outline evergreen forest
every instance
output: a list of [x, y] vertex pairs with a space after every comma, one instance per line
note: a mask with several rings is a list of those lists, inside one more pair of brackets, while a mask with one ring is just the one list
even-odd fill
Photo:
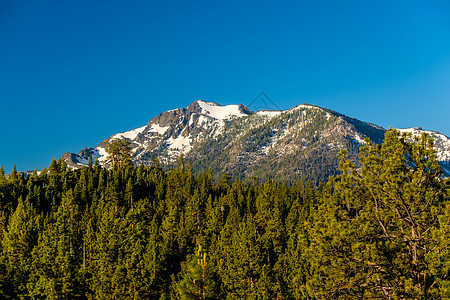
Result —
[[223, 174], [220, 180], [214, 180], [211, 171], [196, 174], [182, 157], [175, 168], [165, 171], [156, 158], [150, 166], [133, 165], [126, 143], [117, 143], [111, 147], [112, 168], [106, 169], [96, 162], [75, 170], [69, 170], [62, 159], [52, 161], [48, 169], [28, 175], [13, 170], [8, 176], [0, 168], [0, 298], [5, 299], [450, 299], [450, 181], [443, 178], [431, 139], [424, 135], [418, 138], [388, 129], [382, 144], [367, 142], [360, 150], [359, 162], [355, 163], [341, 151], [340, 174], [319, 185], [299, 181], [294, 184], [269, 180], [261, 182], [247, 178], [243, 180]]

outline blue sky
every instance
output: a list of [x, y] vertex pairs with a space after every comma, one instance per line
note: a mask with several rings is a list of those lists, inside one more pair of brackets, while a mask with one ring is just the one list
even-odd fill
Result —
[[29, 1], [3, 0], [0, 4], [0, 162], [9, 172], [15, 162], [19, 170], [41, 168], [67, 151], [76, 152], [86, 146], [95, 146], [110, 135], [145, 125], [152, 117], [166, 110], [187, 106], [198, 98], [225, 104], [249, 104], [259, 92], [265, 91], [280, 108], [287, 109], [301, 103], [309, 103], [332, 109], [350, 116], [386, 127], [407, 127], [418, 126], [450, 135], [450, 1], [269, 1]]

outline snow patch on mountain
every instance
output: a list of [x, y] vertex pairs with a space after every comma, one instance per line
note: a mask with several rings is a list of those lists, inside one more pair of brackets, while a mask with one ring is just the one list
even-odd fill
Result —
[[200, 124], [202, 126], [209, 123], [208, 122], [209, 120], [204, 115], [200, 115], [202, 116], [199, 116], [198, 120], [198, 124]]
[[174, 150], [182, 151], [182, 152], [186, 153], [190, 151], [192, 147], [190, 137], [188, 137], [180, 135], [181, 136], [175, 137], [177, 138], [170, 137], [170, 138], [166, 140], [166, 142], [169, 146], [169, 149]]
[[229, 119], [233, 117], [243, 117], [248, 115], [242, 112], [239, 105], [230, 105], [222, 106], [216, 103], [212, 102], [208, 102], [201, 100], [196, 101], [202, 110], [202, 114], [209, 116], [215, 119], [224, 120]]
[[356, 132], [354, 136], [356, 141], [360, 144], [365, 144], [365, 142], [363, 138], [357, 133]]
[[146, 126], [146, 125], [139, 128], [125, 132], [114, 135], [111, 139], [119, 139], [123, 138], [132, 140], [136, 138], [138, 134], [142, 133], [145, 130]]
[[99, 146], [95, 148], [95, 151], [96, 149], [99, 155], [99, 157], [97, 158], [99, 162], [105, 162], [108, 156], [108, 154], [105, 149], [104, 147], [100, 146]]
[[160, 135], [164, 135], [165, 133], [169, 128], [169, 126], [166, 126], [162, 127], [158, 124], [152, 124], [151, 128], [150, 129], [151, 132], [155, 132], [159, 134]]
[[259, 116], [264, 116], [270, 118], [272, 118], [278, 116], [282, 113], [284, 112], [282, 111], [259, 111], [255, 113]]
[[410, 128], [401, 128], [395, 129], [403, 133], [411, 133], [415, 136], [420, 136], [422, 132], [424, 132], [421, 127], [414, 127]]
[[323, 110], [322, 108], [309, 104], [305, 104], [307, 103], [298, 105], [291, 109], [290, 110], [306, 109], [310, 109]]

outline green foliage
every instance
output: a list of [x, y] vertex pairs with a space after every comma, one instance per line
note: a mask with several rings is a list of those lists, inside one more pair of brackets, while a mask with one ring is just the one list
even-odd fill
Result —
[[185, 265], [186, 270], [183, 278], [177, 285], [177, 289], [182, 300], [201, 299], [205, 300], [208, 299], [216, 299], [215, 290], [215, 280], [213, 276], [211, 268], [207, 260], [207, 254], [202, 248], [200, 244], [198, 244], [198, 248], [195, 254], [190, 257]]
[[121, 139], [122, 140], [116, 139], [108, 144], [105, 150], [108, 154], [108, 163], [114, 166], [121, 167], [132, 165], [132, 157], [131, 152], [130, 141]]
[[36, 246], [40, 227], [41, 220], [39, 216], [33, 208], [27, 197], [24, 201], [20, 196], [17, 207], [9, 219], [7, 227], [3, 234], [2, 247], [6, 268], [9, 286], [8, 294], [12, 297], [24, 297], [27, 293], [27, 288], [26, 286], [31, 274], [32, 250]]
[[5, 172], [4, 170], [3, 163], [0, 167], [0, 185], [4, 185], [6, 182]]
[[40, 298], [46, 297], [48, 299], [80, 299], [84, 294], [84, 288], [82, 285], [78, 270], [82, 255], [81, 249], [82, 241], [82, 237], [80, 229], [80, 224], [81, 218], [79, 208], [74, 202], [73, 192], [70, 189], [63, 197], [58, 209], [47, 221], [43, 229], [40, 233], [39, 242], [33, 250], [33, 254], [32, 273], [28, 287], [30, 291], [30, 296]]
[[432, 141], [424, 135], [413, 143], [407, 142], [412, 136], [399, 136], [398, 131], [387, 131], [384, 144], [380, 145], [369, 144], [361, 150], [361, 160], [362, 166], [359, 171], [351, 161], [343, 159], [341, 163], [343, 174], [331, 181], [324, 201], [317, 212], [311, 235], [315, 237], [311, 244], [310, 260], [312, 264], [313, 278], [310, 282], [310, 294], [319, 298], [347, 298], [352, 297], [426, 299], [443, 297], [439, 287], [448, 285], [448, 273], [446, 266], [449, 256], [449, 239], [437, 233], [448, 226], [446, 196], [439, 177], [441, 171], [435, 157]]

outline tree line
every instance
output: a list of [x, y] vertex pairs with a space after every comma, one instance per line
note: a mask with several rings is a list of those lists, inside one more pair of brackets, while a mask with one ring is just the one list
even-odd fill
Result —
[[214, 181], [210, 172], [194, 174], [189, 164], [180, 159], [177, 167], [165, 172], [156, 158], [150, 166], [134, 166], [128, 158], [129, 150], [112, 147], [115, 154], [109, 170], [96, 163], [76, 170], [69, 170], [62, 159], [52, 161], [48, 169], [27, 176], [14, 170], [7, 178], [2, 167], [0, 171], [0, 296], [6, 299], [347, 299], [351, 298], [412, 299], [444, 299], [450, 297], [450, 232], [449, 181], [442, 178], [432, 141], [425, 135], [417, 139], [389, 129], [382, 145], [368, 142], [361, 149], [359, 168], [342, 153], [340, 166], [342, 174], [329, 179], [328, 183], [317, 187], [306, 181], [290, 185], [273, 181], [244, 183], [239, 178], [231, 179], [225, 173], [219, 181]]

